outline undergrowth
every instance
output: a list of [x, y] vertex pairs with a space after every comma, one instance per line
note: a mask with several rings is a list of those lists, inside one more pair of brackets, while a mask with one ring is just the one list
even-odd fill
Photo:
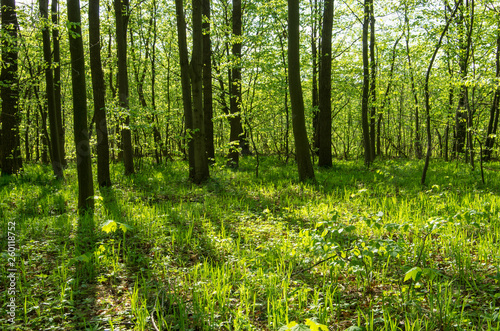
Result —
[[0, 177], [1, 260], [0, 301], [4, 313], [8, 303], [8, 221], [16, 224], [16, 320], [13, 326], [5, 313], [0, 314], [1, 330], [310, 330], [500, 330], [500, 212], [498, 164], [489, 164], [485, 172], [486, 184], [481, 183], [480, 173], [462, 164], [434, 161], [428, 174], [428, 187], [419, 186], [422, 163], [402, 160], [379, 161], [368, 170], [359, 162], [337, 161], [332, 169], [317, 169], [317, 184], [298, 184], [295, 167], [270, 157], [261, 159], [259, 177], [255, 178], [253, 158], [244, 158], [238, 171], [217, 164], [211, 168], [211, 179], [200, 187], [186, 180], [187, 165], [179, 161], [157, 166], [143, 162], [135, 175], [124, 177], [122, 165], [112, 164], [113, 188], [96, 189], [94, 218], [78, 220], [76, 173], [72, 167], [66, 171], [64, 183], [55, 180], [46, 166], [29, 164], [19, 177]]

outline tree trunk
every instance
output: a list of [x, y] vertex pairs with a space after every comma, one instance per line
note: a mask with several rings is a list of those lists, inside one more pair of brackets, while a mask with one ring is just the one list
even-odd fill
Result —
[[212, 73], [212, 65], [211, 60], [212, 56], [210, 30], [210, 0], [203, 0], [203, 13], [204, 18], [202, 26], [203, 32], [203, 103], [204, 121], [205, 137], [207, 156], [209, 160], [209, 163], [215, 163], [214, 133], [213, 122]]
[[191, 66], [191, 76], [193, 103], [192, 112], [193, 110], [193, 131], [195, 168], [194, 181], [198, 185], [209, 178], [209, 174], [208, 161], [206, 153], [204, 129], [203, 97], [202, 93], [203, 89], [202, 84], [203, 54], [203, 42], [202, 19], [202, 0], [192, 0], [193, 44]]
[[193, 139], [191, 137], [193, 128], [192, 107], [190, 79], [189, 72], [190, 70], [189, 65], [186, 35], [186, 25], [183, 7], [183, 0], [175, 0], [177, 21], [178, 42], [179, 56], [181, 72], [181, 83], [186, 132], [186, 136], [188, 147], [189, 173], [189, 178], [194, 181], [195, 175], [195, 164]]
[[22, 161], [20, 148], [19, 129], [21, 119], [18, 107], [19, 95], [18, 62], [17, 39], [18, 25], [15, 0], [1, 0], [1, 8], [2, 34], [10, 38], [2, 37], [2, 64], [0, 76], [1, 86], [2, 114], [1, 114], [2, 129], [0, 132], [0, 166], [3, 174], [16, 174], [22, 169]]
[[[499, 111], [500, 93], [500, 89], [497, 85], [495, 88], [492, 104], [490, 110], [490, 116], [486, 136], [485, 148], [484, 153], [484, 161], [490, 161], [492, 155], [493, 149], [495, 142], [495, 136], [497, 131], [498, 123]], [[500, 80], [500, 15], [499, 13], [498, 28], [496, 58], [496, 78]]]
[[109, 152], [108, 133], [106, 115], [104, 74], [102, 68], [101, 56], [99, 8], [99, 0], [89, 0], [89, 31], [90, 53], [90, 60], [94, 106], [94, 116], [96, 125], [97, 143], [97, 171], [98, 183], [100, 187], [106, 187], [111, 185], [109, 166]]
[[[114, 4], [116, 24], [116, 39], [117, 47], [118, 69], [118, 91], [120, 106], [124, 112], [129, 112], [129, 89], [127, 65], [127, 38], [126, 34], [129, 16], [129, 0], [114, 0]], [[133, 147], [132, 144], [131, 131], [129, 127], [130, 123], [130, 116], [127, 114], [124, 121], [124, 126], [121, 130], [123, 153], [123, 158], [125, 171], [125, 175], [129, 175], [134, 173]]]
[[241, 104], [242, 100], [241, 87], [241, 51], [242, 45], [240, 39], [242, 31], [241, 8], [241, 0], [233, 0], [233, 12], [232, 22], [233, 36], [238, 40], [232, 44], [233, 63], [231, 71], [230, 98], [230, 111], [231, 115], [229, 120], [230, 124], [230, 150], [228, 156], [228, 165], [234, 167], [238, 167], [239, 163], [239, 149], [248, 149], [244, 136], [241, 120]]
[[60, 155], [61, 162], [64, 167], [66, 167], [67, 163], [65, 155], [65, 130], [63, 124], [62, 102], [61, 91], [61, 80], [60, 53], [60, 49], [58, 21], [58, 0], [52, 0], [51, 4], [52, 24], [55, 26], [52, 30], [53, 58], [54, 70], [53, 68], [54, 80], [54, 95], [56, 118], [58, 127]]
[[364, 15], [362, 35], [363, 78], [363, 84], [362, 107], [361, 111], [362, 113], [362, 128], [363, 134], [364, 156], [365, 165], [369, 166], [372, 160], [371, 155], [370, 128], [368, 113], [369, 101], [369, 89], [370, 79], [368, 41], [368, 36], [371, 0], [364, 0]]
[[376, 66], [377, 66], [375, 58], [375, 26], [374, 5], [373, 0], [370, 0], [369, 10], [370, 10], [369, 16], [370, 26], [370, 43], [369, 47], [370, 57], [370, 100], [369, 104], [370, 116], [370, 145], [371, 161], [374, 161], [376, 154], [375, 144], [376, 142], [376, 114], [377, 110], [376, 101]]
[[288, 13], [289, 17], [288, 24], [288, 48], [289, 86], [292, 111], [292, 123], [296, 149], [296, 156], [299, 176], [299, 180], [303, 182], [307, 180], [315, 180], [314, 170], [312, 165], [306, 128], [305, 123], [304, 106], [301, 83], [300, 68], [300, 59], [299, 8], [299, 0], [288, 0]]
[[86, 94], [81, 91], [86, 91], [85, 72], [85, 62], [81, 26], [80, 5], [79, 0], [67, 0], [67, 6], [69, 26], [69, 37], [71, 60], [71, 67], [73, 102], [74, 126], [74, 138], [76, 150], [79, 193], [78, 206], [79, 214], [82, 215], [88, 212], [92, 212], [94, 207], [94, 194], [92, 173], [91, 154], [87, 122], [87, 107]]
[[319, 15], [318, 14], [318, 5], [317, 0], [310, 0], [311, 10], [313, 19], [311, 33], [311, 45], [312, 67], [312, 98], [313, 120], [313, 150], [316, 155], [319, 155], [320, 141], [320, 120], [319, 103], [318, 78], [318, 24], [316, 19]]
[[426, 176], [429, 165], [432, 148], [431, 126], [430, 111], [430, 104], [429, 83], [430, 75], [433, 64], [442, 42], [442, 40], [448, 29], [450, 23], [459, 8], [458, 3], [448, 20], [447, 18], [446, 24], [442, 32], [439, 40], [436, 46], [433, 54], [430, 61], [426, 74], [424, 88], [424, 95], [426, 115], [426, 122], [427, 144], [427, 148], [425, 161], [421, 179], [421, 185], [425, 185]]
[[[45, 25], [42, 29], [43, 49], [43, 53], [45, 65], [46, 98], [47, 97], [48, 112], [50, 131], [51, 158], [53, 171], [57, 179], [64, 179], [62, 162], [60, 155], [61, 150], [60, 143], [59, 126], [57, 118], [55, 102], [54, 83], [52, 69], [52, 57], [50, 41], [50, 31]], [[41, 16], [44, 20], [44, 24], [48, 26], [48, 0], [39, 0], [39, 4]]]
[[332, 167], [332, 150], [331, 146], [332, 136], [331, 98], [331, 85], [332, 41], [331, 43], [332, 35], [334, 0], [325, 0], [325, 6], [324, 8], [321, 50], [321, 62], [319, 76], [319, 116], [320, 126], [319, 135], [320, 133], [319, 156], [318, 165], [324, 167]]

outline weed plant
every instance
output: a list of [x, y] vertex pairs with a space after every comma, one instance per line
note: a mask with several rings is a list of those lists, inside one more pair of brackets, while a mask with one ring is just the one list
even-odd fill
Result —
[[17, 249], [16, 324], [10, 324], [5, 313], [0, 314], [0, 330], [275, 330], [393, 330], [499, 330], [500, 286], [500, 165], [492, 162], [485, 171], [486, 184], [481, 183], [480, 173], [464, 165], [434, 161], [428, 175], [428, 187], [419, 186], [422, 163], [403, 160], [381, 160], [368, 169], [359, 162], [337, 161], [332, 169], [317, 169], [317, 184], [298, 184], [295, 166], [280, 163], [275, 157], [261, 158], [259, 178], [254, 177], [255, 159], [242, 158], [239, 170], [225, 168], [221, 159], [211, 170], [212, 178], [202, 186], [193, 185], [186, 179], [187, 165], [180, 161], [157, 166], [143, 162], [135, 175], [124, 177], [121, 164], [111, 165], [113, 187], [96, 190], [94, 219], [79, 220], [76, 212], [77, 200], [76, 172], [73, 166], [67, 170], [65, 182], [55, 180], [47, 166], [29, 163], [19, 177], [0, 177], [1, 261], [0, 306], [7, 309], [7, 222], [16, 221]]

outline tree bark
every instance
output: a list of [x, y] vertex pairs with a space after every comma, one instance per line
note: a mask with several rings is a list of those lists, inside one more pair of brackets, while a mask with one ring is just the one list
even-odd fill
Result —
[[315, 181], [314, 171], [309, 150], [309, 145], [305, 123], [304, 106], [302, 91], [300, 72], [300, 55], [299, 12], [299, 0], [288, 0], [288, 13], [289, 17], [288, 22], [288, 64], [289, 86], [292, 111], [292, 124], [295, 141], [297, 165], [298, 165], [299, 180], [303, 182], [309, 180]]
[[324, 167], [332, 167], [332, 150], [331, 146], [332, 136], [331, 99], [331, 82], [332, 60], [332, 32], [333, 18], [334, 0], [325, 0], [324, 8], [321, 50], [321, 62], [319, 76], [319, 122], [320, 127], [319, 134], [320, 134], [319, 155], [318, 165]]
[[2, 33], [10, 38], [2, 38], [2, 50], [1, 48], [2, 63], [0, 79], [4, 84], [1, 84], [1, 89], [2, 111], [1, 115], [2, 129], [0, 132], [0, 167], [3, 174], [17, 174], [22, 168], [22, 164], [19, 129], [21, 119], [18, 107], [19, 95], [17, 36], [19, 27], [17, 19], [15, 0], [1, 0], [1, 7]]
[[[499, 114], [500, 88], [496, 84], [492, 104], [490, 110], [490, 116], [487, 129], [484, 156], [484, 161], [490, 161], [492, 155], [493, 149], [495, 142], [495, 136], [497, 131]], [[500, 15], [499, 13], [498, 28], [496, 58], [496, 76], [497, 80], [500, 80]]]
[[192, 112], [193, 110], [193, 130], [195, 170], [193, 181], [197, 184], [204, 182], [209, 178], [209, 174], [208, 161], [206, 153], [204, 129], [203, 97], [202, 93], [203, 89], [202, 84], [203, 54], [202, 10], [202, 0], [192, 0], [193, 44], [191, 66], [191, 76], [193, 103]]
[[242, 31], [241, 8], [241, 0], [233, 0], [232, 23], [233, 36], [236, 40], [232, 45], [233, 64], [231, 70], [230, 97], [230, 116], [229, 120], [230, 124], [230, 150], [228, 154], [228, 165], [232, 167], [239, 167], [239, 157], [240, 149], [248, 149], [244, 136], [241, 120], [241, 104], [242, 100], [241, 87], [241, 51], [242, 47], [241, 38]]
[[[58, 179], [64, 179], [63, 170], [63, 166], [60, 154], [61, 150], [60, 144], [59, 125], [57, 119], [54, 88], [54, 82], [52, 68], [52, 57], [50, 39], [50, 31], [45, 25], [42, 29], [43, 49], [43, 54], [45, 65], [45, 72], [46, 92], [48, 112], [50, 132], [51, 158], [52, 167], [54, 174]], [[39, 0], [39, 7], [41, 16], [44, 20], [44, 24], [48, 25], [48, 0]]]
[[99, 187], [106, 187], [111, 185], [109, 166], [109, 151], [108, 132], [106, 116], [105, 91], [104, 76], [102, 68], [101, 56], [99, 6], [99, 0], [89, 0], [89, 32], [90, 54], [90, 60], [94, 106], [94, 116], [96, 125], [97, 145], [97, 173]]
[[130, 123], [130, 116], [128, 115], [129, 107], [129, 88], [127, 62], [127, 38], [126, 34], [129, 16], [129, 0], [114, 0], [114, 4], [116, 25], [116, 39], [117, 47], [118, 69], [118, 93], [120, 106], [125, 113], [124, 126], [121, 130], [121, 134], [123, 151], [123, 158], [125, 171], [125, 175], [129, 175], [134, 173], [133, 147], [132, 144], [131, 131], [129, 127]]
[[312, 98], [313, 120], [313, 150], [316, 155], [319, 155], [320, 141], [320, 118], [319, 105], [318, 74], [318, 25], [316, 17], [318, 17], [318, 0], [310, 0], [311, 9], [313, 20], [311, 32], [311, 46], [312, 68]]
[[52, 30], [53, 58], [53, 63], [54, 67], [53, 71], [54, 77], [54, 95], [56, 118], [58, 127], [60, 155], [61, 162], [64, 167], [66, 167], [67, 163], [65, 155], [65, 131], [63, 123], [61, 88], [61, 80], [60, 51], [58, 20], [58, 0], [52, 0], [51, 5], [51, 10], [52, 24], [55, 26]]
[[209, 160], [209, 163], [215, 163], [214, 131], [213, 122], [212, 73], [212, 65], [211, 60], [212, 56], [211, 43], [210, 28], [211, 0], [203, 0], [203, 11], [202, 13], [204, 17], [202, 26], [203, 32], [203, 103], [204, 121], [205, 137], [207, 156]]
[[370, 79], [369, 60], [368, 39], [368, 35], [370, 16], [370, 12], [371, 0], [364, 0], [364, 15], [362, 35], [363, 78], [362, 110], [361, 108], [362, 116], [362, 128], [363, 134], [364, 156], [364, 161], [366, 166], [369, 166], [372, 160], [371, 156], [370, 127], [368, 114], [369, 102], [369, 91]]
[[193, 127], [192, 109], [191, 90], [189, 72], [190, 70], [189, 65], [186, 35], [186, 25], [183, 7], [183, 0], [175, 0], [177, 22], [178, 42], [179, 56], [181, 72], [181, 83], [184, 112], [186, 133], [186, 137], [188, 146], [189, 174], [189, 179], [194, 180], [195, 174], [195, 164], [193, 139], [191, 138]]
[[369, 10], [370, 32], [370, 42], [369, 46], [370, 58], [370, 88], [370, 99], [369, 103], [370, 117], [370, 145], [371, 161], [374, 161], [376, 156], [376, 114], [377, 110], [376, 89], [376, 74], [377, 66], [375, 58], [375, 26], [374, 5], [374, 1], [370, 0]]
[[71, 60], [72, 91], [73, 95], [74, 137], [76, 151], [79, 194], [78, 205], [79, 214], [83, 215], [94, 210], [94, 194], [92, 173], [91, 154], [87, 122], [87, 105], [86, 94], [81, 91], [86, 91], [85, 70], [85, 62], [81, 26], [80, 4], [78, 0], [67, 0], [67, 6], [69, 26], [69, 39]]

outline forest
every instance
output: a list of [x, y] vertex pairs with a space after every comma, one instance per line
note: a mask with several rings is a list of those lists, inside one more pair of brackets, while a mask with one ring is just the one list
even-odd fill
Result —
[[1, 330], [352, 330], [500, 330], [500, 175], [498, 132], [500, 93], [500, 2], [494, 0], [91, 0], [17, 0], [1, 0], [0, 145], [0, 307]]

